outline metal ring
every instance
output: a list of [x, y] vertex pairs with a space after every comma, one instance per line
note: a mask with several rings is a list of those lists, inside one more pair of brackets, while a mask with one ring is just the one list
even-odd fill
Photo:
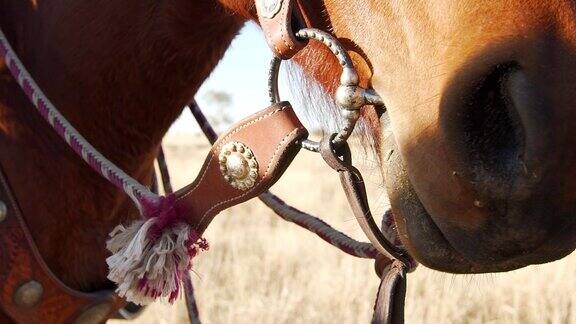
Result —
[[[351, 135], [360, 116], [360, 108], [367, 104], [384, 107], [382, 99], [371, 89], [367, 90], [359, 86], [359, 78], [351, 59], [343, 46], [331, 35], [318, 29], [308, 28], [304, 28], [296, 33], [296, 37], [301, 40], [310, 39], [314, 39], [326, 45], [337, 58], [343, 69], [340, 78], [340, 85], [337, 90], [335, 99], [337, 104], [340, 108], [345, 121], [343, 129], [340, 130], [334, 138], [333, 142], [335, 146], [339, 146], [345, 142]], [[282, 59], [274, 57], [271, 62], [268, 81], [270, 102], [273, 104], [280, 102], [280, 98], [278, 86], [279, 72]], [[320, 144], [316, 141], [306, 140], [301, 143], [303, 148], [311, 151], [318, 152]]]

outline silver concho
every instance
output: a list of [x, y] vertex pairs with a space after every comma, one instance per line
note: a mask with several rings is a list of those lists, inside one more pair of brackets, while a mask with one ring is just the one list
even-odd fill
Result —
[[4, 221], [6, 219], [7, 213], [7, 207], [5, 203], [1, 201], [0, 202], [0, 223]]
[[280, 10], [283, 0], [259, 0], [258, 3], [260, 7], [260, 12], [261, 16], [265, 17], [270, 19], [274, 17]]
[[220, 171], [227, 182], [233, 187], [240, 190], [248, 190], [254, 186], [258, 177], [258, 163], [251, 149], [244, 144], [239, 142], [229, 142], [223, 146], [220, 152], [219, 157]]
[[107, 303], [101, 303], [90, 307], [78, 316], [73, 323], [76, 324], [101, 323], [108, 317], [108, 315], [112, 309], [111, 305]]
[[36, 305], [41, 299], [44, 291], [42, 285], [36, 281], [32, 280], [23, 284], [19, 287], [17, 289], [14, 294], [13, 299], [15, 304], [21, 307], [32, 307]]

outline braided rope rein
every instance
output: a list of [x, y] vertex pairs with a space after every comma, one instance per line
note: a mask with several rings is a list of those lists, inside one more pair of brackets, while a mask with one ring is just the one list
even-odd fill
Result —
[[112, 162], [105, 157], [86, 140], [67, 120], [58, 110], [42, 91], [26, 69], [7, 40], [1, 29], [0, 32], [0, 58], [4, 58], [6, 65], [15, 79], [21, 87], [34, 106], [40, 114], [66, 143], [95, 171], [111, 183], [126, 193], [132, 200], [142, 214], [150, 213], [144, 206], [157, 206], [160, 202], [160, 197], [126, 173]]
[[[196, 300], [194, 287], [190, 271], [184, 275], [183, 280], [184, 295], [188, 318], [191, 324], [201, 324], [200, 315]], [[165, 193], [173, 193], [173, 188], [170, 173], [167, 163], [163, 147], [160, 145], [160, 150], [156, 160], [158, 165], [159, 173], [162, 182], [162, 186]]]

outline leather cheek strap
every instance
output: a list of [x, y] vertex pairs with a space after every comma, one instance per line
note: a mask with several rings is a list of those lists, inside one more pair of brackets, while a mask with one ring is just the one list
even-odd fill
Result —
[[404, 323], [404, 305], [406, 290], [406, 270], [411, 261], [384, 237], [374, 220], [369, 207], [364, 181], [360, 173], [351, 163], [351, 151], [346, 143], [337, 150], [333, 147], [332, 142], [333, 137], [327, 137], [321, 142], [320, 152], [326, 163], [340, 174], [341, 183], [353, 212], [361, 228], [370, 241], [381, 254], [377, 261], [377, 265], [387, 264], [384, 269], [380, 269], [381, 282], [374, 308], [373, 324], [399, 324]]
[[301, 7], [297, 0], [256, 0], [256, 7], [259, 21], [268, 44], [276, 56], [285, 60], [291, 58], [303, 48], [307, 43], [307, 41], [301, 41], [296, 38], [293, 26], [298, 25], [304, 26], [304, 20]]
[[[214, 144], [195, 182], [175, 193], [176, 197], [175, 207], [180, 215], [186, 215], [186, 221], [201, 235], [215, 216], [222, 210], [254, 198], [270, 188], [280, 177], [301, 148], [299, 142], [308, 136], [308, 132], [302, 125], [288, 102], [280, 102], [244, 120], [232, 127], [230, 131], [222, 135]], [[229, 175], [227, 180], [224, 175]]]
[[384, 272], [384, 276], [379, 287], [376, 302], [374, 306], [374, 313], [371, 323], [376, 324], [400, 324], [404, 323], [404, 311], [406, 290], [407, 286], [406, 273], [406, 267], [399, 261], [397, 260], [387, 266], [389, 267]]

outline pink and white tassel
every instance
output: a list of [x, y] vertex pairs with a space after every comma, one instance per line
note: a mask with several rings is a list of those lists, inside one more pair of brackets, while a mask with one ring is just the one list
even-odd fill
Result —
[[201, 250], [209, 249], [205, 239], [201, 238], [177, 213], [174, 207], [174, 195], [161, 198], [160, 205], [153, 209], [152, 216], [147, 219], [135, 221], [127, 227], [120, 225], [113, 230], [107, 243], [107, 248], [113, 255], [106, 259], [110, 270], [108, 278], [118, 284], [117, 293], [131, 302], [143, 305], [154, 301], [159, 298], [163, 298], [172, 303], [179, 297], [183, 278], [187, 271], [191, 270], [193, 257]]

